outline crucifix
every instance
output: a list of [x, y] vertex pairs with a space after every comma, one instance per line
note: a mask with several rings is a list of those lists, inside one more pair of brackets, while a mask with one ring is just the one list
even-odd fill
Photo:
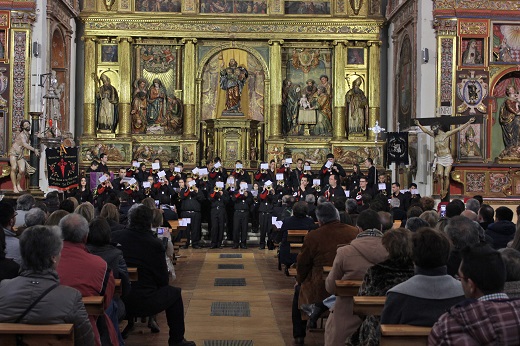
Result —
[[378, 139], [378, 137], [379, 133], [384, 132], [386, 129], [379, 126], [378, 121], [377, 122], [376, 120], [375, 125], [376, 126], [368, 128], [368, 130], [372, 131], [375, 135], [375, 143], [377, 143]]
[[[441, 200], [447, 196], [450, 182], [450, 174], [454, 160], [451, 154], [449, 143], [449, 138], [454, 134], [466, 128], [471, 124], [477, 122], [477, 117], [463, 116], [452, 117], [444, 116], [445, 117], [415, 119], [415, 124], [426, 134], [434, 138], [435, 152], [434, 166], [436, 166], [435, 171], [435, 175], [439, 182], [440, 186], [440, 192]], [[450, 130], [448, 126], [461, 123], [462, 125]], [[482, 115], [478, 115], [479, 122], [482, 122]], [[424, 126], [429, 124], [431, 127], [431, 131]]]

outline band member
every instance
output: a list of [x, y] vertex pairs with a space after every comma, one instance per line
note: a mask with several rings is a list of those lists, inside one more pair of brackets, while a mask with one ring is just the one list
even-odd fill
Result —
[[119, 191], [124, 191], [126, 188], [125, 183], [124, 185], [123, 179], [127, 177], [127, 171], [125, 167], [120, 167], [118, 173], [118, 177], [112, 180], [112, 184], [114, 191], [121, 192]]
[[421, 200], [421, 196], [417, 187], [417, 184], [413, 183], [411, 183], [409, 187], [409, 191], [405, 192], [406, 202], [406, 204], [407, 208], [413, 205], [419, 204], [420, 198]]
[[359, 188], [354, 190], [350, 193], [351, 198], [355, 198], [359, 206], [362, 204], [362, 198], [363, 194], [367, 194], [371, 196], [373, 195], [371, 190], [367, 185], [367, 177], [363, 176], [359, 178]]
[[155, 200], [161, 201], [161, 204], [166, 204], [171, 205], [174, 197], [175, 199], [175, 193], [173, 189], [166, 176], [162, 176], [157, 183], [155, 183], [152, 189], [152, 195], [151, 197]]
[[214, 186], [210, 192], [209, 197], [211, 204], [211, 245], [210, 249], [214, 249], [218, 247], [223, 248], [222, 244], [225, 224], [226, 218], [226, 205], [229, 201], [229, 196], [228, 192], [224, 188], [224, 183], [220, 181], [216, 181]]
[[258, 210], [260, 201], [259, 200], [259, 186], [258, 182], [253, 182], [251, 193], [253, 201], [252, 204], [250, 208], [251, 231], [254, 233], [258, 233], [259, 225], [259, 219]]
[[101, 210], [113, 189], [110, 179], [110, 174], [106, 171], [99, 179], [100, 184], [97, 186], [96, 193], [96, 202], [98, 210]]
[[391, 193], [391, 185], [385, 181], [387, 177], [385, 172], [381, 172], [378, 177], [378, 181], [377, 186], [374, 186], [373, 191], [383, 195], [388, 199]]
[[323, 191], [323, 196], [325, 196], [326, 197], [328, 201], [332, 201], [335, 197], [345, 196], [344, 190], [343, 190], [339, 184], [338, 180], [338, 176], [331, 174], [329, 177], [328, 187]]
[[175, 170], [175, 161], [172, 159], [171, 158], [168, 162], [168, 168], [166, 171], [166, 178], [167, 178], [169, 182], [173, 184], [177, 177]]
[[300, 180], [300, 184], [296, 190], [293, 194], [297, 201], [305, 201], [306, 196], [309, 194], [314, 194], [314, 190], [309, 186], [309, 184], [307, 176], [302, 176]]
[[233, 249], [237, 249], [239, 246], [243, 249], [247, 249], [246, 240], [247, 242], [247, 235], [249, 214], [250, 206], [252, 203], [252, 198], [251, 194], [247, 190], [247, 183], [242, 182], [238, 191], [236, 191], [231, 197], [231, 199], [234, 204], [233, 231]]
[[260, 167], [260, 168], [254, 175], [254, 180], [258, 182], [260, 186], [263, 186], [266, 181], [269, 180], [270, 180], [267, 175], [268, 174], [269, 166], [266, 162], [261, 162]]
[[225, 182], [228, 176], [227, 170], [222, 166], [221, 160], [219, 157], [215, 157], [213, 162], [214, 162], [213, 166], [211, 170], [209, 170], [209, 179], [214, 182], [213, 183], [212, 187], [213, 186], [215, 181], [219, 180], [217, 181]]
[[291, 172], [290, 179], [290, 185], [294, 190], [295, 191], [299, 189], [300, 183], [301, 180], [304, 175], [304, 169], [303, 171], [304, 165], [302, 158], [298, 158], [296, 164], [296, 168]]
[[182, 170], [184, 169], [183, 164], [182, 162], [178, 162], [174, 168], [175, 177], [176, 178], [172, 180], [172, 185], [174, 188], [178, 188], [179, 186], [179, 180], [182, 179], [186, 185], [187, 174]]
[[276, 201], [275, 192], [272, 182], [268, 180], [265, 183], [261, 192], [259, 196], [259, 206], [258, 210], [259, 214], [260, 241], [260, 245], [259, 249], [265, 249], [266, 241], [266, 234], [267, 236], [267, 244], [269, 249], [272, 250], [274, 249], [274, 245], [272, 239], [272, 217], [273, 205]]
[[373, 163], [373, 159], [369, 157], [365, 161], [365, 166], [367, 167], [368, 171], [367, 182], [367, 186], [369, 189], [373, 189], [373, 188], [376, 183], [377, 175], [377, 170], [374, 164]]
[[191, 220], [187, 227], [186, 233], [187, 241], [183, 248], [185, 249], [189, 247], [190, 241], [193, 249], [199, 249], [201, 248], [199, 244], [201, 236], [201, 203], [204, 199], [204, 195], [202, 193], [197, 187], [192, 177], [187, 178], [185, 188], [181, 190], [181, 214], [182, 218], [188, 218]]
[[334, 175], [338, 178], [335, 180], [340, 181], [340, 177], [345, 177], [346, 173], [341, 165], [335, 162], [334, 154], [330, 153], [327, 156], [327, 161], [321, 168], [319, 176], [320, 176], [322, 189], [325, 189], [327, 184], [329, 180], [329, 175]]
[[398, 182], [394, 182], [391, 186], [392, 192], [391, 196], [392, 198], [396, 198], [400, 201], [400, 205], [399, 208], [404, 211], [406, 211], [408, 206], [408, 200], [404, 194], [400, 192], [400, 185]]
[[140, 184], [147, 181], [148, 180], [148, 176], [150, 175], [145, 163], [141, 163], [138, 171], [136, 175], [136, 178]]
[[242, 182], [246, 182], [247, 184], [251, 184], [251, 180], [248, 174], [243, 170], [243, 166], [241, 160], [237, 160], [235, 165], [235, 169], [232, 173], [232, 174], [235, 178], [236, 182], [238, 185]]

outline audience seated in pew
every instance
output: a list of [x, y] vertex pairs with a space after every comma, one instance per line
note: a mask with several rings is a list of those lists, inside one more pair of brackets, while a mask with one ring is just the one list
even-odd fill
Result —
[[480, 242], [479, 233], [481, 229], [480, 225], [476, 222], [470, 220], [463, 216], [456, 216], [449, 219], [443, 231], [448, 235], [452, 244], [447, 266], [447, 271], [449, 275], [456, 277], [461, 260], [461, 250], [468, 246], [474, 246]]
[[301, 318], [300, 305], [322, 302], [328, 295], [325, 289], [325, 284], [323, 278], [323, 267], [332, 265], [338, 244], [348, 244], [355, 238], [358, 232], [356, 228], [352, 226], [340, 223], [339, 218], [339, 213], [332, 203], [325, 202], [318, 205], [316, 209], [316, 213], [318, 220], [319, 228], [310, 232], [305, 238], [301, 252], [297, 258], [297, 274], [295, 290], [292, 309], [293, 335], [295, 344], [302, 345], [306, 334], [306, 321]]
[[[405, 281], [414, 275], [414, 268], [412, 260], [411, 243], [411, 232], [403, 228], [400, 228], [387, 232], [383, 235], [382, 242], [389, 255], [387, 259], [369, 268], [365, 274], [362, 285], [358, 293], [359, 296], [385, 296], [388, 290], [400, 283]], [[380, 316], [366, 316], [359, 328], [347, 341], [347, 345], [379, 345], [380, 330], [379, 326]]]
[[462, 260], [459, 270], [459, 275], [466, 299], [452, 307], [440, 317], [433, 327], [428, 340], [428, 344], [441, 346], [446, 345], [518, 345], [520, 338], [520, 299], [510, 299], [503, 291], [506, 274], [506, 268], [500, 254], [489, 245], [485, 244], [480, 244], [473, 247], [465, 248], [462, 252]]
[[463, 292], [459, 281], [447, 274], [447, 263], [450, 250], [450, 242], [445, 233], [426, 227], [419, 230], [412, 235], [412, 256], [415, 266], [415, 275], [406, 281], [394, 287], [388, 291], [386, 303], [381, 318], [381, 324], [408, 324], [420, 326], [432, 326], [439, 317], [448, 308], [459, 302], [463, 299]]
[[[59, 225], [62, 231], [64, 241], [61, 256], [61, 260], [57, 268], [61, 283], [68, 286], [78, 289], [84, 297], [91, 296], [104, 296], [105, 312], [111, 305], [114, 293], [115, 285], [114, 278], [110, 269], [105, 261], [101, 257], [88, 253], [86, 245], [89, 229], [87, 220], [80, 214], [74, 213], [66, 216], [60, 221]], [[89, 316], [96, 339], [95, 345], [111, 343], [113, 345], [119, 345], [117, 334], [109, 316], [106, 314], [102, 316]]]
[[[10, 258], [6, 258], [6, 236], [4, 232], [0, 231], [0, 282], [5, 279], [10, 279], [18, 276], [18, 272], [20, 267], [14, 260]], [[9, 205], [0, 203], [0, 224], [4, 225], [8, 222], [13, 222], [14, 216], [14, 209]], [[6, 205], [8, 210], [12, 210], [10, 215], [5, 209], [4, 209]]]
[[10, 204], [5, 201], [0, 201], [0, 220], [4, 235], [5, 243], [5, 248], [6, 258], [13, 259], [17, 264], [21, 265], [21, 258], [20, 251], [19, 240], [16, 236], [15, 230], [13, 229], [15, 222], [17, 214], [14, 209]]
[[506, 281], [504, 287], [504, 292], [511, 298], [520, 298], [520, 251], [511, 248], [499, 249], [506, 268]]
[[[94, 346], [94, 335], [80, 292], [73, 288], [61, 285], [56, 268], [60, 262], [60, 256], [63, 244], [61, 237], [61, 232], [58, 227], [40, 226], [34, 226], [26, 229], [20, 239], [20, 246], [23, 262], [20, 276], [7, 280], [3, 280], [0, 284], [0, 322], [4, 323], [49, 324], [72, 323], [74, 327], [74, 345], [79, 346]], [[42, 298], [29, 310], [28, 309], [38, 298]]]
[[[381, 242], [382, 236], [380, 219], [376, 211], [369, 209], [361, 212], [357, 220], [357, 227], [361, 232], [348, 245], [338, 248], [333, 264], [332, 269], [325, 282], [326, 288], [330, 294], [334, 294], [336, 280], [362, 280], [368, 268], [387, 259], [388, 253]], [[347, 338], [355, 332], [362, 322], [359, 316], [353, 314], [352, 308], [353, 304], [352, 297], [342, 297], [338, 296], [327, 321], [325, 329], [325, 345], [328, 346], [344, 344]]]

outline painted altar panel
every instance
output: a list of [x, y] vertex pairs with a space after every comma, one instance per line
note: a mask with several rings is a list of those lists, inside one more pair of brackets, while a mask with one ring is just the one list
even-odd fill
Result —
[[267, 0], [199, 0], [199, 9], [201, 14], [205, 13], [212, 14], [238, 14], [242, 15], [247, 14], [255, 15], [262, 14], [267, 14], [268, 7]]
[[134, 6], [136, 12], [181, 12], [181, 8], [182, 0], [135, 0], [135, 8]]
[[516, 24], [509, 24], [493, 23], [493, 29], [492, 42], [490, 45], [492, 50], [490, 60], [496, 63], [501, 63], [508, 64], [520, 62], [520, 25]]
[[284, 4], [285, 10], [285, 14], [296, 15], [327, 15], [331, 14], [331, 1], [327, 0], [307, 1], [301, 1], [285, 0]]
[[347, 165], [360, 164], [364, 162], [368, 156], [373, 159], [375, 166], [382, 166], [384, 162], [383, 151], [382, 147], [373, 145], [369, 146], [365, 145], [349, 145], [347, 146], [334, 146], [333, 153], [337, 162], [343, 165]]
[[174, 159], [177, 163], [181, 159], [180, 150], [180, 145], [172, 145], [172, 143], [165, 142], [163, 143], [154, 144], [142, 143], [135, 143], [133, 147], [132, 158], [137, 160], [137, 161], [146, 163], [151, 165], [151, 164], [155, 158], [158, 158], [164, 163], [168, 162], [170, 159]]
[[107, 154], [110, 162], [111, 163], [117, 162], [127, 164], [131, 162], [132, 156], [130, 144], [122, 142], [113, 141], [109, 142], [104, 140], [103, 142], [86, 142], [82, 143], [81, 148], [79, 154], [79, 159], [83, 164], [90, 165], [90, 162], [95, 159], [99, 160], [100, 155], [103, 153]]

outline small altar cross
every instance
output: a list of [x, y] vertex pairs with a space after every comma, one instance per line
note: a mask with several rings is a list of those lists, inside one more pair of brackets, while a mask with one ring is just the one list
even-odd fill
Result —
[[378, 138], [379, 133], [384, 132], [386, 129], [379, 126], [378, 121], [376, 121], [374, 127], [367, 128], [375, 134], [375, 144], [376, 142], [377, 144]]

